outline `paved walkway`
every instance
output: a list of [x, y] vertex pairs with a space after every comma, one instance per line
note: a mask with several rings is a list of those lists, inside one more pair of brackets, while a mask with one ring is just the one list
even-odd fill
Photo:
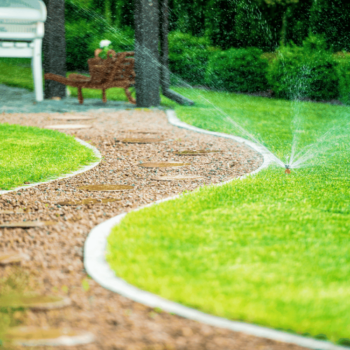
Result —
[[76, 112], [85, 112], [93, 110], [106, 111], [113, 111], [129, 109], [134, 109], [135, 105], [126, 102], [114, 101], [108, 101], [107, 103], [103, 103], [101, 99], [86, 99], [83, 105], [79, 104], [77, 97], [68, 97], [59, 101], [51, 100], [45, 100], [39, 103], [35, 101], [34, 94], [33, 92], [26, 89], [1, 85], [0, 86], [0, 113], [52, 113], [59, 112], [57, 113]]

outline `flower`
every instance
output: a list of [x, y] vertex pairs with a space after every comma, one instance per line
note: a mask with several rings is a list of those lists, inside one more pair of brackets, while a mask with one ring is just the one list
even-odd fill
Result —
[[107, 40], [103, 40], [101, 41], [100, 42], [100, 47], [101, 49], [105, 47], [108, 47], [111, 43], [111, 41]]

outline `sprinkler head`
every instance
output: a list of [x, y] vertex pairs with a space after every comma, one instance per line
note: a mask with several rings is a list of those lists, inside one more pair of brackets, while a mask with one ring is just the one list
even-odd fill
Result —
[[290, 166], [289, 164], [285, 164], [285, 168], [286, 168], [285, 172], [286, 174], [290, 174], [291, 173]]

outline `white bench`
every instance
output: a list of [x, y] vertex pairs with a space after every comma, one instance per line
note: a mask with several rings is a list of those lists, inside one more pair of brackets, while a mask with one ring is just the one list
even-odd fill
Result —
[[45, 4], [39, 0], [0, 0], [0, 57], [32, 58], [32, 68], [34, 83], [36, 101], [43, 101], [43, 85], [42, 62], [42, 39], [44, 35], [44, 24], [47, 14]]

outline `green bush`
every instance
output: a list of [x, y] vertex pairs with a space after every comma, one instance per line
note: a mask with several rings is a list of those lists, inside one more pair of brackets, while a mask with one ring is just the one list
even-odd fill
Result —
[[95, 35], [95, 25], [82, 20], [74, 23], [66, 23], [66, 40], [67, 62], [67, 69], [70, 71], [88, 71], [87, 59], [92, 57], [89, 47]]
[[122, 31], [114, 27], [109, 25], [108, 21], [102, 16], [97, 16], [94, 10], [88, 11], [89, 6], [81, 6], [78, 1], [66, 0], [65, 4], [66, 30], [67, 69], [71, 71], [87, 71], [88, 67], [87, 60], [94, 56], [94, 50], [99, 47], [99, 41], [106, 39], [111, 41], [115, 51], [122, 51], [133, 50], [133, 30], [127, 27]]
[[350, 5], [348, 0], [319, 0], [313, 1], [313, 5], [311, 9], [309, 23], [310, 29], [313, 34], [323, 35], [327, 43], [327, 46], [334, 52], [344, 50], [349, 51], [350, 49], [349, 33], [350, 29], [350, 23], [349, 19], [350, 13]]
[[95, 49], [99, 48], [99, 44], [101, 40], [110, 40], [114, 51], [116, 52], [129, 51], [134, 51], [134, 34], [133, 30], [127, 27], [122, 31], [117, 30], [113, 33], [109, 32], [97, 36], [91, 41], [89, 45], [89, 49], [92, 56]]
[[350, 55], [346, 53], [339, 53], [335, 55], [336, 59], [339, 63], [338, 69], [339, 85], [339, 97], [342, 102], [348, 105], [350, 105]]
[[278, 52], [277, 57], [270, 66], [268, 77], [269, 83], [277, 97], [292, 99], [299, 99], [310, 98], [316, 100], [329, 100], [338, 96], [338, 85], [339, 81], [337, 71], [337, 63], [330, 52], [326, 51], [324, 40], [316, 36], [312, 36], [303, 42], [303, 46], [299, 47], [293, 44], [281, 48]]
[[262, 58], [262, 50], [255, 48], [242, 48], [240, 49], [231, 49], [226, 51], [216, 52], [210, 59], [206, 75], [206, 83], [211, 87], [218, 89], [223, 89], [232, 92], [250, 92], [263, 91], [267, 89], [268, 85], [266, 76], [268, 63], [266, 59]]
[[[210, 47], [208, 38], [202, 37], [195, 37], [188, 34], [177, 32], [169, 33], [169, 68], [171, 72], [190, 84], [205, 84], [205, 77], [206, 67], [211, 53], [216, 51], [217, 49]], [[172, 79], [173, 83], [176, 79]]]
[[130, 30], [126, 32], [117, 31], [114, 33], [104, 31], [103, 23], [91, 23], [81, 20], [74, 23], [66, 23], [66, 37], [67, 59], [67, 69], [71, 71], [77, 70], [80, 71], [87, 71], [88, 67], [87, 60], [94, 56], [94, 49], [99, 48], [99, 44], [101, 40], [107, 39], [111, 41], [113, 48], [116, 52], [133, 50], [134, 47], [133, 32]]

